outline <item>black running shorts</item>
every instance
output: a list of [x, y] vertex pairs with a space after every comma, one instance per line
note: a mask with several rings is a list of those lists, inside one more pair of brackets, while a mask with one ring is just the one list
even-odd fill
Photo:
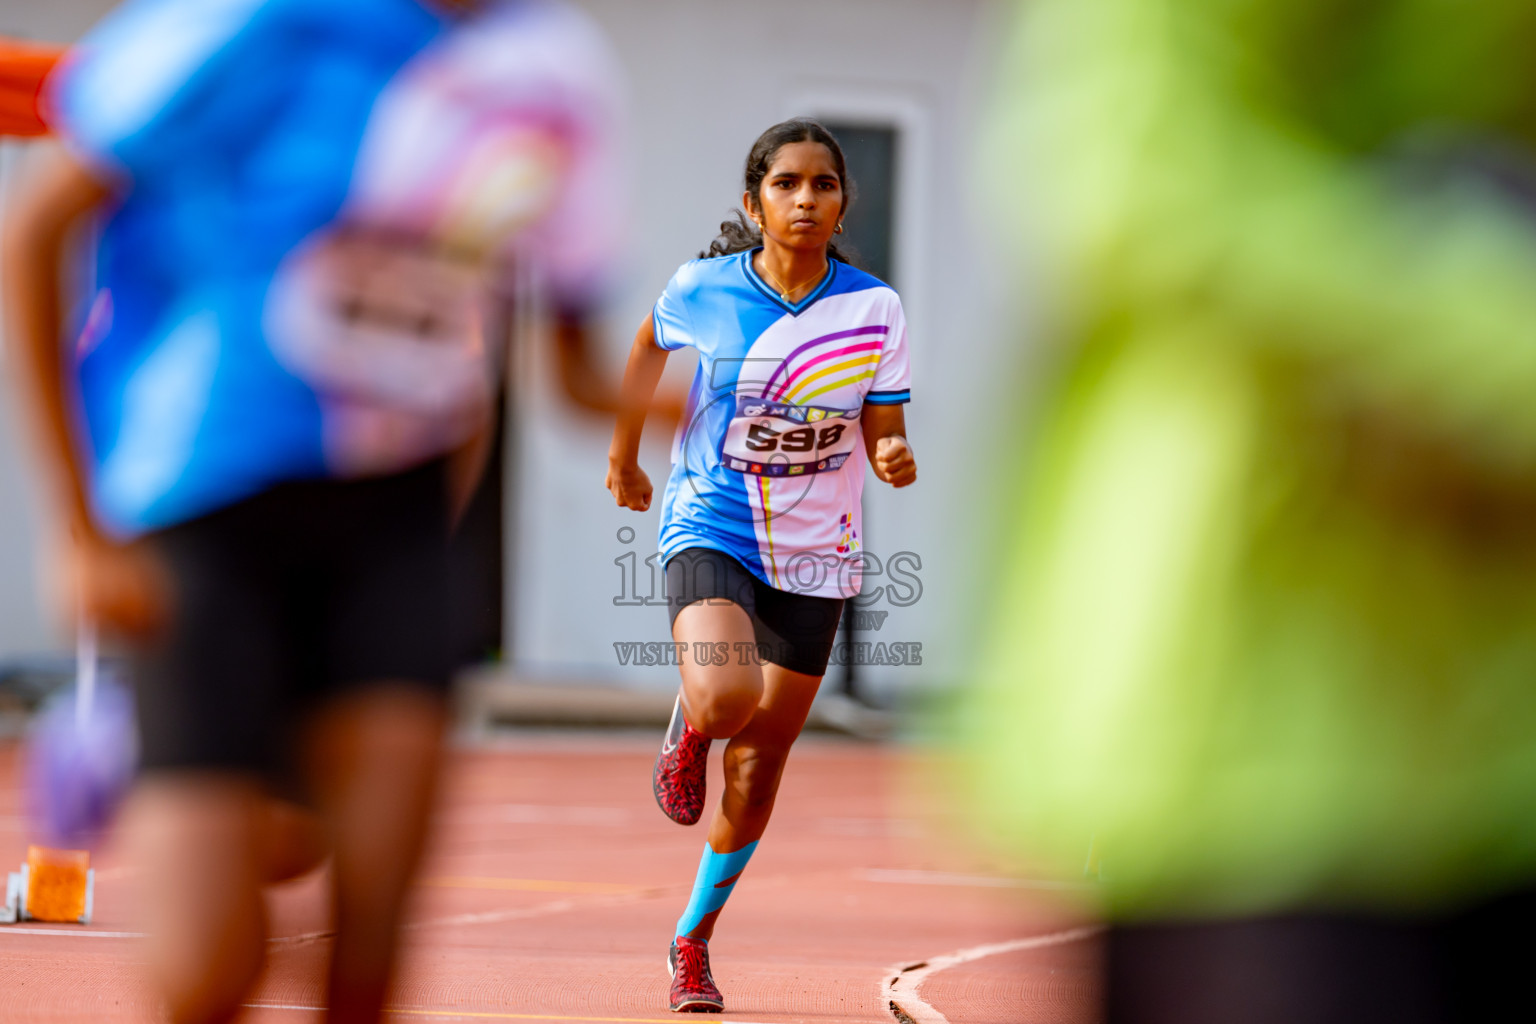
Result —
[[414, 686], [445, 698], [452, 666], [448, 614], [448, 512], [442, 461], [396, 475], [352, 481], [319, 480], [283, 484], [248, 500], [148, 535], [146, 541], [167, 567], [173, 586], [172, 620], [167, 633], [141, 652], [135, 666], [143, 770], [206, 769], [253, 773], [283, 785], [294, 778], [298, 735], [307, 718], [331, 697], [379, 684]]
[[[776, 589], [756, 578], [736, 559], [713, 549], [694, 547], [679, 552], [666, 562], [666, 583], [669, 616], [674, 624], [683, 607], [702, 601], [728, 601], [741, 607], [752, 620], [757, 645], [756, 658], [796, 672], [819, 677], [824, 675], [834, 645], [844, 600], [797, 594]], [[740, 652], [727, 652], [734, 661]]]

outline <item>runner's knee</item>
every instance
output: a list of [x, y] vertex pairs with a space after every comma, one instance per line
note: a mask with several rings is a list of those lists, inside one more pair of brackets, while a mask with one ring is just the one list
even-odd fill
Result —
[[698, 730], [712, 737], [733, 736], [750, 722], [757, 710], [762, 696], [762, 677], [753, 667], [732, 671], [715, 670], [699, 678], [688, 679], [685, 674], [685, 703], [690, 723]]

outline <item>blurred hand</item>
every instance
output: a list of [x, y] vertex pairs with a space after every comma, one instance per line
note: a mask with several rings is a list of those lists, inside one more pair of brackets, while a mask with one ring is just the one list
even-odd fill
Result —
[[171, 585], [164, 567], [151, 551], [141, 544], [119, 545], [97, 535], [77, 536], [67, 539], [58, 554], [57, 575], [65, 620], [72, 624], [82, 617], [95, 622], [103, 628], [138, 638], [148, 637], [165, 627], [170, 613]]
[[493, 442], [490, 424], [481, 429], [463, 446], [449, 455], [445, 471], [449, 512], [449, 522], [451, 531], [457, 529], [475, 496], [486, 473]]
[[652, 485], [647, 475], [637, 463], [617, 464], [611, 461], [605, 484], [615, 498], [618, 506], [638, 511], [647, 511], [651, 503], [653, 491]]
[[874, 464], [874, 469], [878, 478], [898, 489], [916, 481], [916, 469], [914, 457], [906, 440], [899, 436], [881, 437], [877, 442]]

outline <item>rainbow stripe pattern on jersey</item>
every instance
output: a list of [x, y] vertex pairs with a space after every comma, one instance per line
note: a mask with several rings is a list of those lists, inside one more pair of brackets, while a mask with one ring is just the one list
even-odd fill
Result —
[[660, 545], [664, 560], [689, 547], [706, 547], [730, 554], [766, 583], [778, 589], [824, 597], [850, 597], [858, 593], [857, 550], [846, 542], [862, 533], [860, 506], [866, 462], [860, 419], [865, 404], [897, 404], [911, 400], [905, 316], [898, 295], [879, 280], [848, 265], [834, 262], [822, 282], [801, 303], [789, 304], [759, 279], [746, 252], [684, 264], [668, 285], [652, 313], [658, 344], [667, 349], [695, 348], [700, 356], [685, 417], [674, 445], [673, 466], [663, 497]]

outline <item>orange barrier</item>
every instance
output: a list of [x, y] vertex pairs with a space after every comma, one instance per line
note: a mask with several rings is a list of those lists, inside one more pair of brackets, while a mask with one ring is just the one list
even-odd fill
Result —
[[65, 51], [65, 47], [28, 43], [0, 36], [0, 135], [27, 136], [41, 136], [50, 132], [40, 108], [39, 99], [44, 82]]

